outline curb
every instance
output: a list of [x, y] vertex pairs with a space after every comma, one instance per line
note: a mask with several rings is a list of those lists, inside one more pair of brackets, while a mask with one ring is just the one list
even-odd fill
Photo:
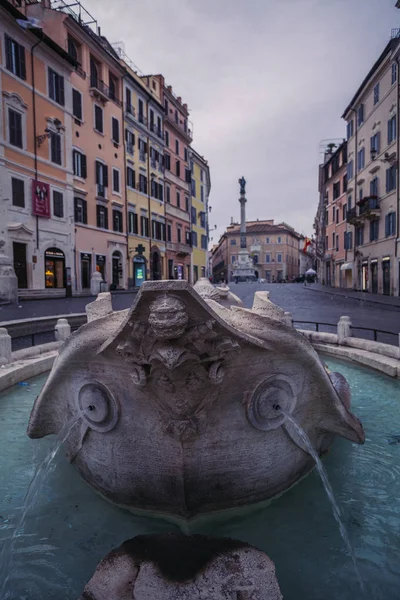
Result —
[[305, 289], [326, 294], [329, 294], [333, 296], [341, 297], [355, 301], [368, 303], [374, 305], [379, 304], [380, 306], [384, 306], [400, 310], [400, 304], [394, 304], [386, 302], [383, 302], [379, 300], [368, 299], [351, 296], [344, 293], [339, 293], [328, 290], [309, 287], [306, 287]]

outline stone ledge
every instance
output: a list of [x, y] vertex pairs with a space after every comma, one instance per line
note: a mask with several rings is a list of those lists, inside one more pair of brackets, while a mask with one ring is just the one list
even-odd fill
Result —
[[31, 358], [34, 358], [39, 356], [59, 349], [63, 342], [64, 341], [57, 341], [44, 344], [30, 347], [16, 351], [12, 353], [12, 357], [14, 362]]
[[58, 351], [52, 351], [35, 358], [23, 360], [1, 367], [0, 372], [0, 392], [6, 390], [19, 382], [41, 374], [50, 371], [53, 365], [54, 361], [58, 354]]
[[352, 348], [327, 344], [313, 343], [314, 348], [319, 352], [333, 356], [349, 360], [358, 364], [366, 366], [390, 376], [400, 378], [400, 360], [392, 358], [371, 352], [357, 348]]

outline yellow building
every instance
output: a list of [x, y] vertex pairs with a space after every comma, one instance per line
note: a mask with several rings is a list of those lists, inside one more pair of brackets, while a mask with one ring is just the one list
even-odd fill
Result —
[[158, 80], [151, 76], [140, 76], [132, 69], [126, 56], [119, 51], [122, 63], [125, 67], [123, 108], [124, 113], [126, 172], [128, 261], [128, 287], [138, 287], [147, 279], [156, 280], [165, 278], [166, 266], [165, 254], [166, 248], [165, 244], [166, 234], [164, 200], [164, 144], [163, 109], [160, 99], [160, 88]]
[[211, 186], [209, 165], [206, 160], [193, 149], [190, 150], [191, 160], [191, 211], [192, 233], [192, 278], [193, 284], [200, 277], [209, 276], [207, 267], [208, 263], [208, 203]]

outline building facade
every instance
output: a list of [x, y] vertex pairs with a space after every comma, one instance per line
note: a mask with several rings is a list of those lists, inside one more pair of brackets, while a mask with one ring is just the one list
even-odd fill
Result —
[[352, 284], [355, 289], [388, 295], [400, 293], [399, 280], [400, 275], [399, 246], [399, 184], [398, 180], [399, 142], [399, 78], [400, 30], [394, 30], [390, 41], [358, 89], [343, 115], [347, 123], [348, 165], [347, 212], [347, 222], [354, 227], [353, 246], [348, 261], [352, 267]]
[[200, 277], [204, 277], [208, 275], [207, 263], [208, 261], [208, 219], [209, 209], [208, 202], [211, 186], [209, 165], [206, 160], [193, 149], [190, 149], [190, 156], [191, 180], [191, 218], [192, 240], [192, 272], [191, 279], [194, 284]]
[[13, 261], [18, 281], [19, 295], [23, 296], [25, 290], [48, 290], [49, 294], [53, 292], [65, 294], [66, 288], [70, 294], [75, 282], [72, 159], [72, 102], [70, 81], [78, 62], [66, 52], [65, 48], [37, 29], [23, 28], [17, 23], [17, 19], [27, 22], [26, 17], [10, 3], [3, 3], [0, 7], [0, 202], [8, 205], [6, 252]]
[[190, 187], [191, 175], [189, 167], [189, 147], [192, 140], [192, 133], [188, 120], [189, 114], [187, 105], [182, 102], [182, 98], [175, 95], [171, 86], [166, 86], [164, 77], [158, 74], [155, 78], [159, 81], [164, 111], [165, 156], [164, 160], [166, 238], [167, 279], [186, 279], [191, 282], [192, 239], [191, 226], [191, 208]]
[[[273, 220], [246, 221], [246, 246], [253, 260], [257, 277], [266, 279], [268, 283], [292, 281], [299, 276], [300, 260], [299, 251], [300, 253], [299, 242], [301, 236], [290, 226], [285, 223], [275, 225]], [[229, 226], [212, 252], [213, 262], [213, 273], [214, 279], [223, 278], [228, 281], [232, 281], [233, 266], [236, 261], [240, 247], [240, 224], [233, 223]], [[224, 277], [220, 277], [223, 272]]]

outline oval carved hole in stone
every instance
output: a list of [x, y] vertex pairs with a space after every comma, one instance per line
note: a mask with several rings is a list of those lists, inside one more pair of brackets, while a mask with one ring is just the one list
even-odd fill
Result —
[[256, 428], [260, 430], [266, 431], [280, 427], [285, 421], [285, 416], [279, 413], [274, 406], [278, 405], [290, 414], [294, 409], [296, 402], [296, 396], [290, 383], [282, 376], [272, 376], [259, 383], [249, 397], [247, 405], [247, 417], [250, 423]]
[[83, 419], [91, 429], [101, 432], [107, 432], [114, 428], [118, 421], [119, 415], [119, 408], [115, 399], [109, 390], [103, 385], [98, 382], [92, 382], [86, 384], [80, 389], [78, 397], [78, 408]]

